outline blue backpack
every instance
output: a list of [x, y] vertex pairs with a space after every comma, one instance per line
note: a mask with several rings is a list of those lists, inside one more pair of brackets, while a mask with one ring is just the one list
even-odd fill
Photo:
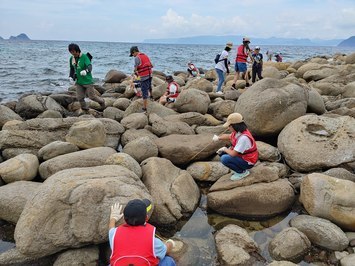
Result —
[[215, 57], [214, 62], [217, 64], [220, 60], [220, 58], [221, 54], [217, 54]]

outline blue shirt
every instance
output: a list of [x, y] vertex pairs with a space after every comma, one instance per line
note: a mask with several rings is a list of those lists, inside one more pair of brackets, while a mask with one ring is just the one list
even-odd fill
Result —
[[[155, 256], [159, 258], [161, 260], [165, 257], [167, 249], [166, 248], [165, 244], [159, 239], [155, 237], [154, 240], [154, 252]], [[115, 228], [111, 228], [109, 231], [109, 241], [111, 249], [112, 251], [113, 243], [113, 239], [115, 232], [117, 228], [117, 227]]]

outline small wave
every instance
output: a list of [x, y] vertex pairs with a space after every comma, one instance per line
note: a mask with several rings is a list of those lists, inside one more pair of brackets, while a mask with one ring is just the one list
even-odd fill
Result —
[[50, 68], [44, 68], [42, 72], [42, 73], [46, 75], [50, 75], [61, 74], [61, 72], [54, 70]]

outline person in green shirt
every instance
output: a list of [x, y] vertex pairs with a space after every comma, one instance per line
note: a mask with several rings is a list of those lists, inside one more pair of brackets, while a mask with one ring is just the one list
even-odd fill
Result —
[[104, 109], [105, 107], [105, 102], [101, 97], [97, 96], [95, 92], [93, 79], [92, 74], [92, 69], [91, 58], [86, 54], [82, 53], [78, 45], [74, 43], [68, 44], [68, 49], [71, 55], [69, 62], [70, 70], [69, 77], [75, 81], [76, 90], [77, 98], [81, 106], [82, 110], [86, 111], [89, 109], [86, 104], [85, 100], [85, 96], [89, 97], [90, 99], [99, 103], [101, 108]]

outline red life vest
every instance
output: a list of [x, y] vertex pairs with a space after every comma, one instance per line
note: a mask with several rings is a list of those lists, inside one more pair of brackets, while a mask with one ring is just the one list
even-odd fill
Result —
[[117, 228], [114, 234], [112, 252], [110, 260], [110, 266], [126, 266], [131, 264], [135, 266], [146, 266], [148, 265], [155, 266], [159, 264], [159, 258], [155, 256], [154, 251], [154, 247], [155, 227], [147, 223], [145, 225], [137, 226], [131, 226], [127, 224], [122, 225]]
[[191, 71], [195, 71], [196, 72], [197, 71], [195, 65], [194, 64], [190, 64], [189, 67], [189, 68]]
[[248, 53], [246, 53], [246, 50], [244, 45], [240, 45], [237, 49], [237, 51], [236, 62], [245, 63], [247, 62]]
[[242, 132], [240, 136], [236, 137], [237, 132], [233, 132], [230, 137], [230, 142], [231, 140], [232, 145], [231, 149], [235, 149], [233, 148], [237, 145], [239, 137], [243, 135], [244, 135], [248, 137], [250, 139], [252, 146], [250, 149], [246, 150], [241, 154], [237, 153], [239, 154], [237, 156], [250, 163], [254, 164], [257, 162], [258, 158], [258, 153], [255, 140], [248, 129], [246, 129], [246, 130]]
[[[175, 99], [177, 98], [179, 94], [178, 90], [179, 86], [175, 81], [173, 81], [169, 83], [168, 86], [167, 90], [168, 94], [169, 99], [170, 98], [174, 98]], [[176, 92], [174, 93], [171, 89], [171, 87], [170, 89], [171, 85], [175, 85], [176, 87]]]
[[151, 73], [152, 65], [150, 60], [148, 56], [143, 53], [139, 53], [137, 56], [140, 60], [141, 61], [140, 65], [137, 66], [137, 71], [139, 76], [142, 77], [148, 76], [152, 74]]

